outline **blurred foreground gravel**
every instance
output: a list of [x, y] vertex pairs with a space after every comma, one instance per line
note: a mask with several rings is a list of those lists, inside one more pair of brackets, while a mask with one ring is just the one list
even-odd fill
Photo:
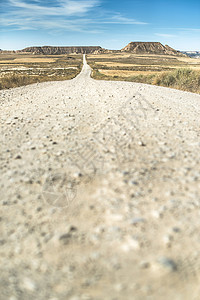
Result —
[[0, 194], [1, 206], [0, 229], [0, 287], [2, 300], [64, 300], [108, 300], [179, 299], [198, 300], [200, 293], [200, 100], [200, 95], [165, 88], [134, 83], [97, 81], [90, 78], [91, 71], [84, 58], [84, 66], [82, 72], [74, 79], [69, 81], [41, 83], [0, 92]]

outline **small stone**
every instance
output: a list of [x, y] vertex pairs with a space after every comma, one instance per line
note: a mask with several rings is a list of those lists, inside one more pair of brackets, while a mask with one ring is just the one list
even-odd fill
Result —
[[147, 145], [142, 141], [140, 141], [139, 140], [138, 145], [143, 147]]
[[137, 225], [139, 223], [144, 223], [145, 221], [145, 219], [143, 218], [133, 218], [130, 223], [132, 224], [130, 225]]
[[5, 244], [7, 242], [5, 240], [1, 239], [0, 242], [0, 246]]
[[146, 261], [142, 261], [140, 264], [140, 268], [145, 269], [149, 268], [150, 267], [150, 263]]
[[17, 159], [22, 159], [21, 155], [18, 155], [14, 158]]
[[169, 247], [170, 245], [171, 247], [171, 243], [173, 239], [173, 236], [171, 235], [167, 235], [163, 237], [163, 241], [165, 245]]
[[127, 236], [125, 243], [122, 244], [121, 248], [124, 252], [128, 252], [132, 250], [136, 250], [140, 249], [140, 244], [138, 240], [134, 238], [128, 237]]
[[69, 225], [68, 227], [67, 225], [67, 233], [72, 232], [73, 232], [77, 231], [77, 227], [73, 225]]
[[155, 210], [151, 212], [151, 213], [153, 217], [158, 219], [161, 218], [162, 218], [163, 214], [160, 212]]
[[59, 150], [56, 154], [56, 156], [61, 156], [62, 154], [61, 150], [60, 152]]
[[26, 290], [33, 291], [36, 289], [36, 286], [34, 282], [29, 278], [24, 278], [23, 282], [23, 286]]
[[169, 271], [173, 271], [173, 272], [177, 270], [177, 266], [175, 262], [171, 259], [166, 257], [161, 257], [157, 262], [163, 267], [168, 269]]
[[173, 232], [177, 233], [181, 231], [180, 228], [176, 227], [173, 227], [172, 230]]
[[59, 237], [59, 240], [66, 242], [67, 242], [67, 240], [71, 238], [71, 234], [67, 233], [62, 235]]

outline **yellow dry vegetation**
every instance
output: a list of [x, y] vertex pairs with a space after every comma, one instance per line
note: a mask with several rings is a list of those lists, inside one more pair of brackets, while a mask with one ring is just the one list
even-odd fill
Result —
[[45, 63], [55, 62], [56, 60], [57, 59], [45, 58], [18, 58], [13, 60], [9, 60], [1, 61], [0, 59], [0, 64], [8, 64], [12, 63], [10, 64], [23, 63], [36, 63], [47, 62]]
[[121, 70], [109, 70], [99, 69], [99, 72], [102, 74], [109, 76], [117, 76], [128, 77], [138, 75], [147, 75], [156, 74], [159, 72], [155, 71], [137, 71]]
[[112, 67], [112, 66], [116, 67], [115, 66], [125, 67], [128, 66], [132, 67], [133, 66], [138, 66], [138, 64], [121, 63], [115, 62], [108, 62], [104, 61], [106, 62], [102, 61], [104, 62], [96, 62], [97, 65], [103, 65]]
[[93, 59], [97, 58], [98, 60], [98, 58], [102, 59], [103, 58], [107, 59], [118, 58], [126, 58], [130, 56], [130, 53], [126, 54], [122, 53], [113, 53], [111, 54], [95, 54], [87, 55], [87, 59]]
[[37, 58], [29, 57], [31, 58], [25, 57], [23, 58], [17, 58], [13, 60], [13, 62], [18, 63], [40, 63], [45, 62], [49, 63], [54, 62], [57, 60], [54, 58]]
[[200, 59], [199, 58], [195, 58], [183, 57], [178, 57], [177, 59], [180, 61], [191, 63], [200, 64]]
[[[102, 65], [110, 67], [154, 67], [154, 65], [148, 64], [150, 65], [144, 64], [132, 64], [126, 63], [110, 62], [95, 62], [96, 65]], [[174, 69], [174, 66], [170, 65], [165, 65], [166, 68], [170, 68]], [[156, 67], [158, 67], [162, 68], [164, 66], [162, 65], [156, 64]], [[191, 68], [198, 68], [198, 66], [191, 66]], [[180, 66], [180, 68], [184, 67], [186, 66]], [[149, 71], [145, 71], [145, 73], [147, 72]], [[200, 65], [199, 66], [200, 68]]]

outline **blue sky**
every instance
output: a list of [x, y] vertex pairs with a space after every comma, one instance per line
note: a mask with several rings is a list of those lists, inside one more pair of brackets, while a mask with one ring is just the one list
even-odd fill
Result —
[[132, 41], [158, 41], [164, 44], [167, 44], [178, 50], [200, 50], [200, 0], [192, 0], [190, 1], [182, 0], [117, 0], [113, 1], [109, 0], [7, 0], [0, 0], [0, 49], [15, 50], [30, 46], [55, 45], [61, 46], [80, 45], [98, 45], [110, 49], [120, 49]]

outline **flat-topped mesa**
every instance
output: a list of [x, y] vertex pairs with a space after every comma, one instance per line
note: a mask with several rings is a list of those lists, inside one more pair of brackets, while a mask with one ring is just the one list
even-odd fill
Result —
[[100, 46], [34, 46], [25, 48], [21, 50], [13, 51], [0, 50], [0, 53], [23, 53], [39, 55], [55, 55], [76, 54], [103, 54], [124, 53], [122, 52], [137, 54], [149, 54], [164, 55], [183, 56], [187, 57], [188, 54], [183, 52], [183, 53], [172, 48], [167, 45], [163, 45], [159, 42], [131, 42], [125, 47], [120, 50], [111, 50], [103, 48]]
[[184, 54], [172, 48], [167, 45], [163, 45], [159, 42], [131, 42], [125, 47], [121, 49], [121, 52], [128, 52], [138, 54], [159, 54], [185, 56]]
[[37, 54], [52, 55], [71, 54], [88, 54], [93, 53], [102, 49], [100, 46], [69, 46], [65, 47], [55, 46], [42, 46], [40, 47], [28, 47], [24, 49], [17, 51], [18, 52]]

